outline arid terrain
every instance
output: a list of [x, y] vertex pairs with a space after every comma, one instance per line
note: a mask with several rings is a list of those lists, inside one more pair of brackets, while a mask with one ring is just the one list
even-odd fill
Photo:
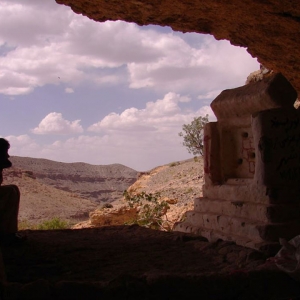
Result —
[[[186, 211], [193, 209], [194, 202], [194, 198], [202, 196], [203, 172], [203, 162], [202, 158], [196, 158], [172, 163], [157, 167], [149, 171], [141, 173], [136, 182], [127, 189], [132, 196], [144, 192], [149, 195], [159, 193], [159, 201], [167, 201], [169, 208], [163, 219], [165, 228], [172, 228], [175, 222], [179, 221], [183, 218]], [[128, 204], [123, 197], [111, 203], [113, 207], [106, 207], [98, 208], [90, 213], [90, 220], [81, 222], [74, 227], [75, 229], [84, 228], [97, 227], [105, 225], [122, 225], [128, 222], [134, 218], [134, 212], [128, 208]]]
[[[39, 299], [43, 300], [90, 299], [191, 299], [199, 298], [207, 300], [218, 299], [236, 300], [265, 299], [292, 300], [300, 299], [300, 283], [277, 268], [274, 258], [254, 250], [241, 247], [231, 242], [219, 241], [212, 243], [201, 237], [177, 232], [166, 232], [149, 229], [137, 226], [120, 225], [78, 229], [56, 230], [27, 230], [19, 232], [27, 237], [27, 241], [19, 247], [2, 246], [0, 254], [0, 300]], [[202, 174], [202, 161], [187, 160], [158, 167], [143, 174], [129, 189], [137, 192], [144, 191], [148, 193], [160, 192], [164, 198], [171, 200], [170, 210], [175, 220], [193, 205], [193, 198], [201, 196]], [[67, 199], [74, 198], [74, 207], [83, 200], [67, 192], [58, 190], [52, 186], [46, 185], [33, 178], [33, 173], [16, 173], [21, 189], [26, 193], [26, 182], [38, 193], [43, 191], [57, 195], [57, 201], [61, 195]], [[121, 200], [113, 202], [113, 208], [123, 204]], [[88, 206], [92, 201], [83, 204]], [[34, 205], [33, 199], [30, 205]]]
[[136, 181], [138, 172], [130, 168], [118, 164], [103, 166], [96, 166], [83, 163], [62, 163], [48, 160], [23, 157], [10, 157], [14, 167], [4, 170], [4, 184], [15, 184], [19, 186], [21, 193], [21, 198], [19, 218], [21, 223], [34, 224], [57, 217], [63, 220], [67, 220], [70, 224], [74, 224], [80, 221], [88, 219], [89, 212], [102, 205], [121, 198], [123, 191]]
[[[193, 205], [193, 199], [202, 195], [203, 173], [203, 159], [181, 161], [159, 166], [149, 171], [140, 173], [121, 165], [99, 166], [94, 166], [82, 163], [68, 164], [41, 159], [17, 157], [12, 157], [13, 167], [4, 171], [4, 184], [18, 184], [22, 196], [20, 206], [19, 219], [21, 227], [32, 224], [37, 224], [55, 217], [65, 220], [71, 225], [84, 221], [88, 221], [90, 212], [102, 212], [104, 204], [111, 202], [113, 209], [104, 209], [105, 212], [115, 211], [126, 204], [123, 199], [122, 193], [126, 189], [139, 193], [143, 191], [147, 193], [160, 193], [163, 199], [169, 199], [170, 207], [167, 215], [172, 224], [180, 219], [185, 211], [192, 209]], [[111, 224], [115, 225], [112, 219]]]
[[92, 165], [85, 163], [78, 162], [76, 163], [65, 163], [42, 159], [14, 156], [16, 157], [10, 157], [14, 168], [32, 172], [33, 177], [37, 179], [41, 183], [55, 187], [57, 189], [75, 193], [82, 198], [89, 199], [99, 203], [108, 201], [109, 202], [118, 199], [125, 189], [130, 185], [136, 181], [138, 172], [130, 168], [120, 164], [102, 165]]

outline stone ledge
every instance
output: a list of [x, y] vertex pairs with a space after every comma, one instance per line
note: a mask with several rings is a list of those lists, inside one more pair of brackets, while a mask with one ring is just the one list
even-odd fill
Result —
[[[194, 211], [188, 211], [186, 214], [187, 219], [183, 226], [190, 226], [198, 228], [204, 228], [210, 231], [215, 230], [224, 234], [224, 236], [228, 236], [227, 240], [231, 240], [235, 241], [234, 236], [241, 236], [256, 242], [278, 242], [280, 238], [290, 239], [300, 234], [300, 222], [296, 221], [284, 223], [266, 223], [258, 222], [248, 219], [216, 214], [214, 213], [202, 213]], [[180, 224], [176, 224], [174, 227], [174, 231], [180, 231]], [[192, 232], [186, 229], [185, 228], [183, 232]]]
[[255, 220], [255, 221], [260, 222], [269, 223], [267, 222], [275, 223], [279, 223], [294, 220], [300, 219], [300, 209], [299, 205], [270, 205], [266, 204], [254, 203], [243, 201], [230, 201], [219, 199], [210, 199], [203, 197], [199, 198], [194, 198], [194, 212], [207, 213], [224, 214], [224, 215]]
[[265, 204], [271, 204], [271, 198], [267, 194], [267, 188], [262, 186], [257, 186], [253, 184], [248, 184], [250, 185], [244, 184], [239, 185], [233, 184], [225, 184], [221, 185], [203, 185], [203, 196], [212, 199], [222, 199], [230, 201], [237, 201], [242, 200], [246, 202], [249, 202]]
[[227, 234], [218, 230], [210, 230], [206, 228], [195, 226], [188, 222], [177, 223], [173, 230], [179, 232], [190, 233], [204, 237], [208, 239], [208, 241], [213, 242], [220, 239], [228, 241], [232, 241], [238, 245], [249, 248], [257, 250], [263, 252], [268, 255], [275, 255], [281, 247], [278, 242], [265, 242], [260, 239], [256, 240], [250, 239], [239, 235]]

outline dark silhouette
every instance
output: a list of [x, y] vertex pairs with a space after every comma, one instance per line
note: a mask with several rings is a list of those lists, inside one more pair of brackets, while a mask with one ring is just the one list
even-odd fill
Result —
[[25, 237], [21, 236], [17, 233], [18, 229], [18, 216], [20, 197], [20, 193], [19, 188], [15, 185], [2, 185], [3, 179], [3, 175], [2, 173], [4, 168], [8, 168], [12, 166], [12, 164], [9, 160], [9, 156], [8, 151], [10, 147], [9, 143], [6, 139], [0, 138], [0, 245], [6, 245], [11, 246], [20, 244], [24, 241]]

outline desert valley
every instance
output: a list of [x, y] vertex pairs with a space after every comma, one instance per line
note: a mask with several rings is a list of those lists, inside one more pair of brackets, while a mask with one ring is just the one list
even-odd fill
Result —
[[22, 229], [29, 228], [44, 221], [56, 218], [66, 221], [72, 226], [80, 222], [88, 222], [91, 212], [95, 218], [95, 214], [100, 211], [113, 218], [116, 210], [125, 205], [123, 197], [123, 191], [129, 188], [138, 192], [155, 193], [159, 192], [164, 199], [169, 199], [170, 204], [169, 217], [174, 223], [183, 215], [185, 211], [192, 208], [194, 198], [200, 196], [203, 182], [203, 164], [202, 159], [191, 160], [170, 163], [145, 172], [138, 172], [125, 166], [118, 164], [98, 166], [82, 163], [63, 163], [42, 159], [11, 156], [13, 167], [4, 171], [4, 184], [15, 184], [19, 186], [21, 193], [21, 199], [19, 217], [20, 224]]

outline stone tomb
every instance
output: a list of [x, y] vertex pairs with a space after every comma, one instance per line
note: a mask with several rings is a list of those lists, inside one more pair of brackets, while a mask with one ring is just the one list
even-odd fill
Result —
[[185, 222], [175, 224], [174, 231], [191, 232], [207, 237], [210, 242], [219, 239], [233, 241], [240, 245], [264, 251], [268, 251], [277, 246], [280, 238], [289, 239], [300, 233], [300, 113], [293, 105], [297, 96], [296, 92], [286, 79], [279, 73], [262, 81], [234, 89], [224, 91], [212, 102], [211, 106], [218, 120], [207, 124], [204, 131], [204, 171], [205, 183], [203, 187], [203, 197], [194, 199], [194, 210], [187, 213]]

